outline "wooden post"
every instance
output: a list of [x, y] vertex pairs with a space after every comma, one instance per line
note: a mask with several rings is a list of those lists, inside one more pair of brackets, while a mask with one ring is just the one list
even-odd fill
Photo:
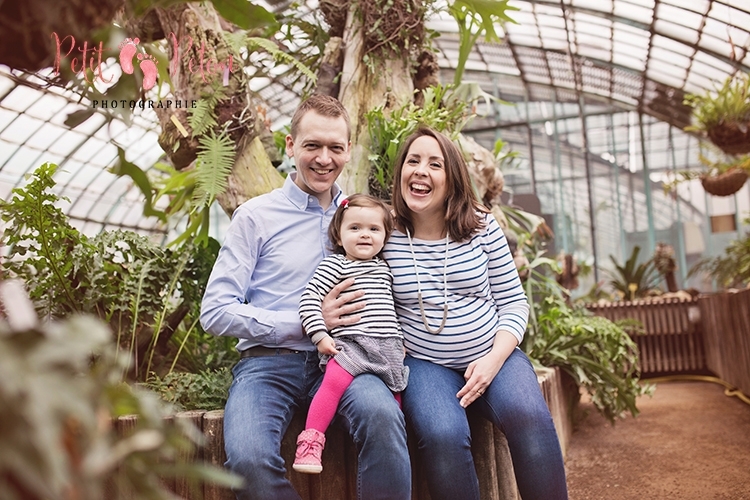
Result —
[[[349, 500], [357, 496], [357, 449], [345, 429], [335, 424], [327, 431], [327, 442], [323, 458], [323, 473], [319, 475], [302, 474], [292, 471], [297, 435], [304, 429], [304, 414], [297, 414], [292, 420], [281, 444], [282, 456], [286, 462], [288, 478], [303, 500]], [[479, 480], [482, 500], [519, 500], [512, 462], [505, 435], [474, 412], [470, 412], [469, 420], [472, 432], [472, 452]], [[556, 368], [538, 371], [539, 383], [552, 414], [564, 454], [571, 430], [572, 407], [579, 389]], [[204, 450], [197, 450], [177, 457], [177, 461], [194, 463], [201, 461], [221, 467], [225, 461], [223, 433], [223, 411], [193, 411], [180, 413], [174, 416], [175, 425], [186, 421], [197, 426], [207, 438]], [[184, 478], [176, 478], [174, 485], [175, 494], [186, 500], [230, 500], [234, 498], [231, 491], [205, 484], [196, 484]], [[412, 462], [412, 500], [431, 500], [422, 468], [422, 458], [418, 453], [416, 440], [407, 427], [409, 450]], [[132, 492], [121, 486], [128, 481], [111, 481], [107, 486], [105, 498], [135, 500]], [[137, 416], [119, 418], [115, 423], [118, 435], [126, 436], [136, 428]]]
[[[165, 487], [169, 488], [170, 491], [175, 492], [175, 478], [170, 476], [166, 478], [160, 478], [160, 480], [164, 485]], [[169, 427], [174, 426], [174, 415], [169, 415], [164, 417], [164, 422], [165, 426]], [[174, 462], [171, 459], [170, 462]]]
[[[114, 495], [107, 495], [107, 498], [112, 498], [118, 500], [137, 500], [134, 492], [130, 484], [130, 479], [127, 475], [123, 467], [118, 467], [117, 471], [115, 474], [113, 483], [108, 482], [109, 484], [105, 486], [105, 491]], [[119, 440], [133, 435], [137, 427], [138, 420], [136, 415], [126, 415], [118, 418], [115, 422], [115, 428]]]
[[469, 422], [472, 436], [471, 447], [474, 463], [479, 481], [480, 493], [481, 500], [488, 500], [499, 499], [498, 476], [498, 465], [496, 461], [495, 445], [493, 427], [492, 423], [480, 417], [474, 412], [469, 412]]
[[[175, 493], [182, 498], [190, 500], [199, 499], [201, 495], [201, 485], [194, 480], [183, 477], [177, 477], [175, 480]], [[205, 410], [198, 410], [182, 412], [177, 414], [173, 417], [176, 424], [182, 424], [195, 425], [198, 429], [202, 431], [202, 420]], [[178, 462], [193, 463], [202, 460], [202, 452], [200, 448], [196, 448], [191, 451], [182, 451], [177, 458]]]
[[[226, 456], [224, 447], [223, 428], [223, 422], [224, 410], [207, 411], [203, 416], [203, 432], [206, 437], [206, 444], [203, 451], [203, 458], [206, 463], [218, 467], [223, 467], [226, 460]], [[203, 490], [204, 500], [235, 500], [235, 495], [230, 489], [210, 483], [205, 483]]]
[[508, 445], [507, 438], [503, 432], [493, 427], [494, 452], [496, 457], [497, 471], [498, 498], [502, 500], [520, 500], [513, 467], [512, 460]]

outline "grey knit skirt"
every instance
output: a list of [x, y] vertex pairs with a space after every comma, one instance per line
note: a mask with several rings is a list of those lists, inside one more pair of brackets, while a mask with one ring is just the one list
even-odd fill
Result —
[[[392, 392], [402, 392], [407, 385], [409, 369], [404, 364], [404, 354], [403, 339], [395, 336], [390, 337], [376, 337], [357, 334], [348, 334], [334, 337], [336, 347], [340, 352], [333, 357], [340, 366], [353, 376], [365, 373], [371, 373], [379, 376]], [[325, 366], [331, 357], [330, 355], [321, 355], [320, 366], [325, 371]]]

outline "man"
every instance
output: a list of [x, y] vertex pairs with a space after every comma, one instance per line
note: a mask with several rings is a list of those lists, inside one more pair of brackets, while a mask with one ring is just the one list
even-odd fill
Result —
[[[200, 321], [205, 330], [213, 334], [237, 337], [241, 359], [233, 370], [234, 377], [224, 415], [224, 437], [228, 468], [245, 478], [244, 489], [236, 491], [237, 499], [300, 499], [285, 475], [285, 465], [280, 453], [280, 444], [295, 411], [306, 407], [321, 378], [317, 351], [303, 331], [298, 311], [299, 300], [317, 265], [329, 252], [328, 225], [343, 196], [335, 181], [350, 157], [350, 126], [347, 112], [336, 98], [314, 94], [299, 106], [292, 119], [291, 134], [286, 137], [286, 154], [295, 159], [296, 172], [289, 175], [282, 188], [250, 200], [236, 210], [209, 280], [202, 304]], [[403, 416], [392, 394], [378, 376], [366, 374], [357, 377], [342, 398], [338, 412], [358, 448], [358, 497], [364, 499], [410, 499], [411, 475]]]

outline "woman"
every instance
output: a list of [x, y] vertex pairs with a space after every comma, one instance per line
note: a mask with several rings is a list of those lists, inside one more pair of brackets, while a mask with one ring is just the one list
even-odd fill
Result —
[[518, 347], [526, 329], [529, 307], [506, 240], [495, 219], [476, 200], [465, 161], [457, 147], [446, 136], [429, 129], [420, 129], [405, 141], [394, 168], [393, 208], [397, 227], [382, 252], [394, 275], [393, 289], [396, 308], [404, 334], [410, 380], [403, 396], [403, 408], [411, 431], [416, 435], [432, 499], [479, 499], [479, 486], [471, 454], [467, 408], [476, 411], [506, 433], [519, 489], [523, 500], [567, 498], [564, 464], [553, 421], [528, 358]]
[[[518, 347], [526, 328], [529, 308], [505, 237], [495, 219], [476, 201], [465, 161], [456, 146], [442, 134], [422, 128], [405, 140], [394, 169], [393, 207], [397, 227], [382, 252], [394, 276], [393, 288], [396, 310], [403, 330], [410, 380], [403, 394], [403, 408], [412, 434], [416, 436], [432, 500], [480, 499], [479, 486], [470, 449], [471, 438], [466, 410], [475, 411], [504, 431], [507, 437], [519, 490], [524, 500], [551, 500], [567, 498], [565, 472], [560, 446], [551, 416], [541, 393], [534, 370], [525, 354]], [[360, 293], [339, 294], [349, 284], [345, 282], [330, 293], [323, 306], [328, 327], [356, 322], [358, 306], [351, 303]]]

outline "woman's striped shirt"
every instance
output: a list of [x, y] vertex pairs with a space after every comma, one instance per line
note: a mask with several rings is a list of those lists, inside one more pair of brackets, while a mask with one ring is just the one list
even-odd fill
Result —
[[[417, 296], [418, 288], [414, 261], [407, 236], [399, 231], [394, 231], [382, 252], [393, 274], [393, 294], [407, 352], [415, 357], [453, 368], [462, 369], [491, 350], [497, 331], [502, 330], [510, 331], [521, 342], [528, 322], [529, 306], [504, 234], [492, 215], [485, 213], [485, 226], [465, 242], [449, 241], [447, 274], [448, 302], [448, 314], [445, 328], [438, 334], [430, 334], [424, 327]], [[445, 240], [429, 241], [412, 238], [426, 318], [431, 329], [437, 329], [442, 320], [444, 300], [443, 272], [446, 254]]]

